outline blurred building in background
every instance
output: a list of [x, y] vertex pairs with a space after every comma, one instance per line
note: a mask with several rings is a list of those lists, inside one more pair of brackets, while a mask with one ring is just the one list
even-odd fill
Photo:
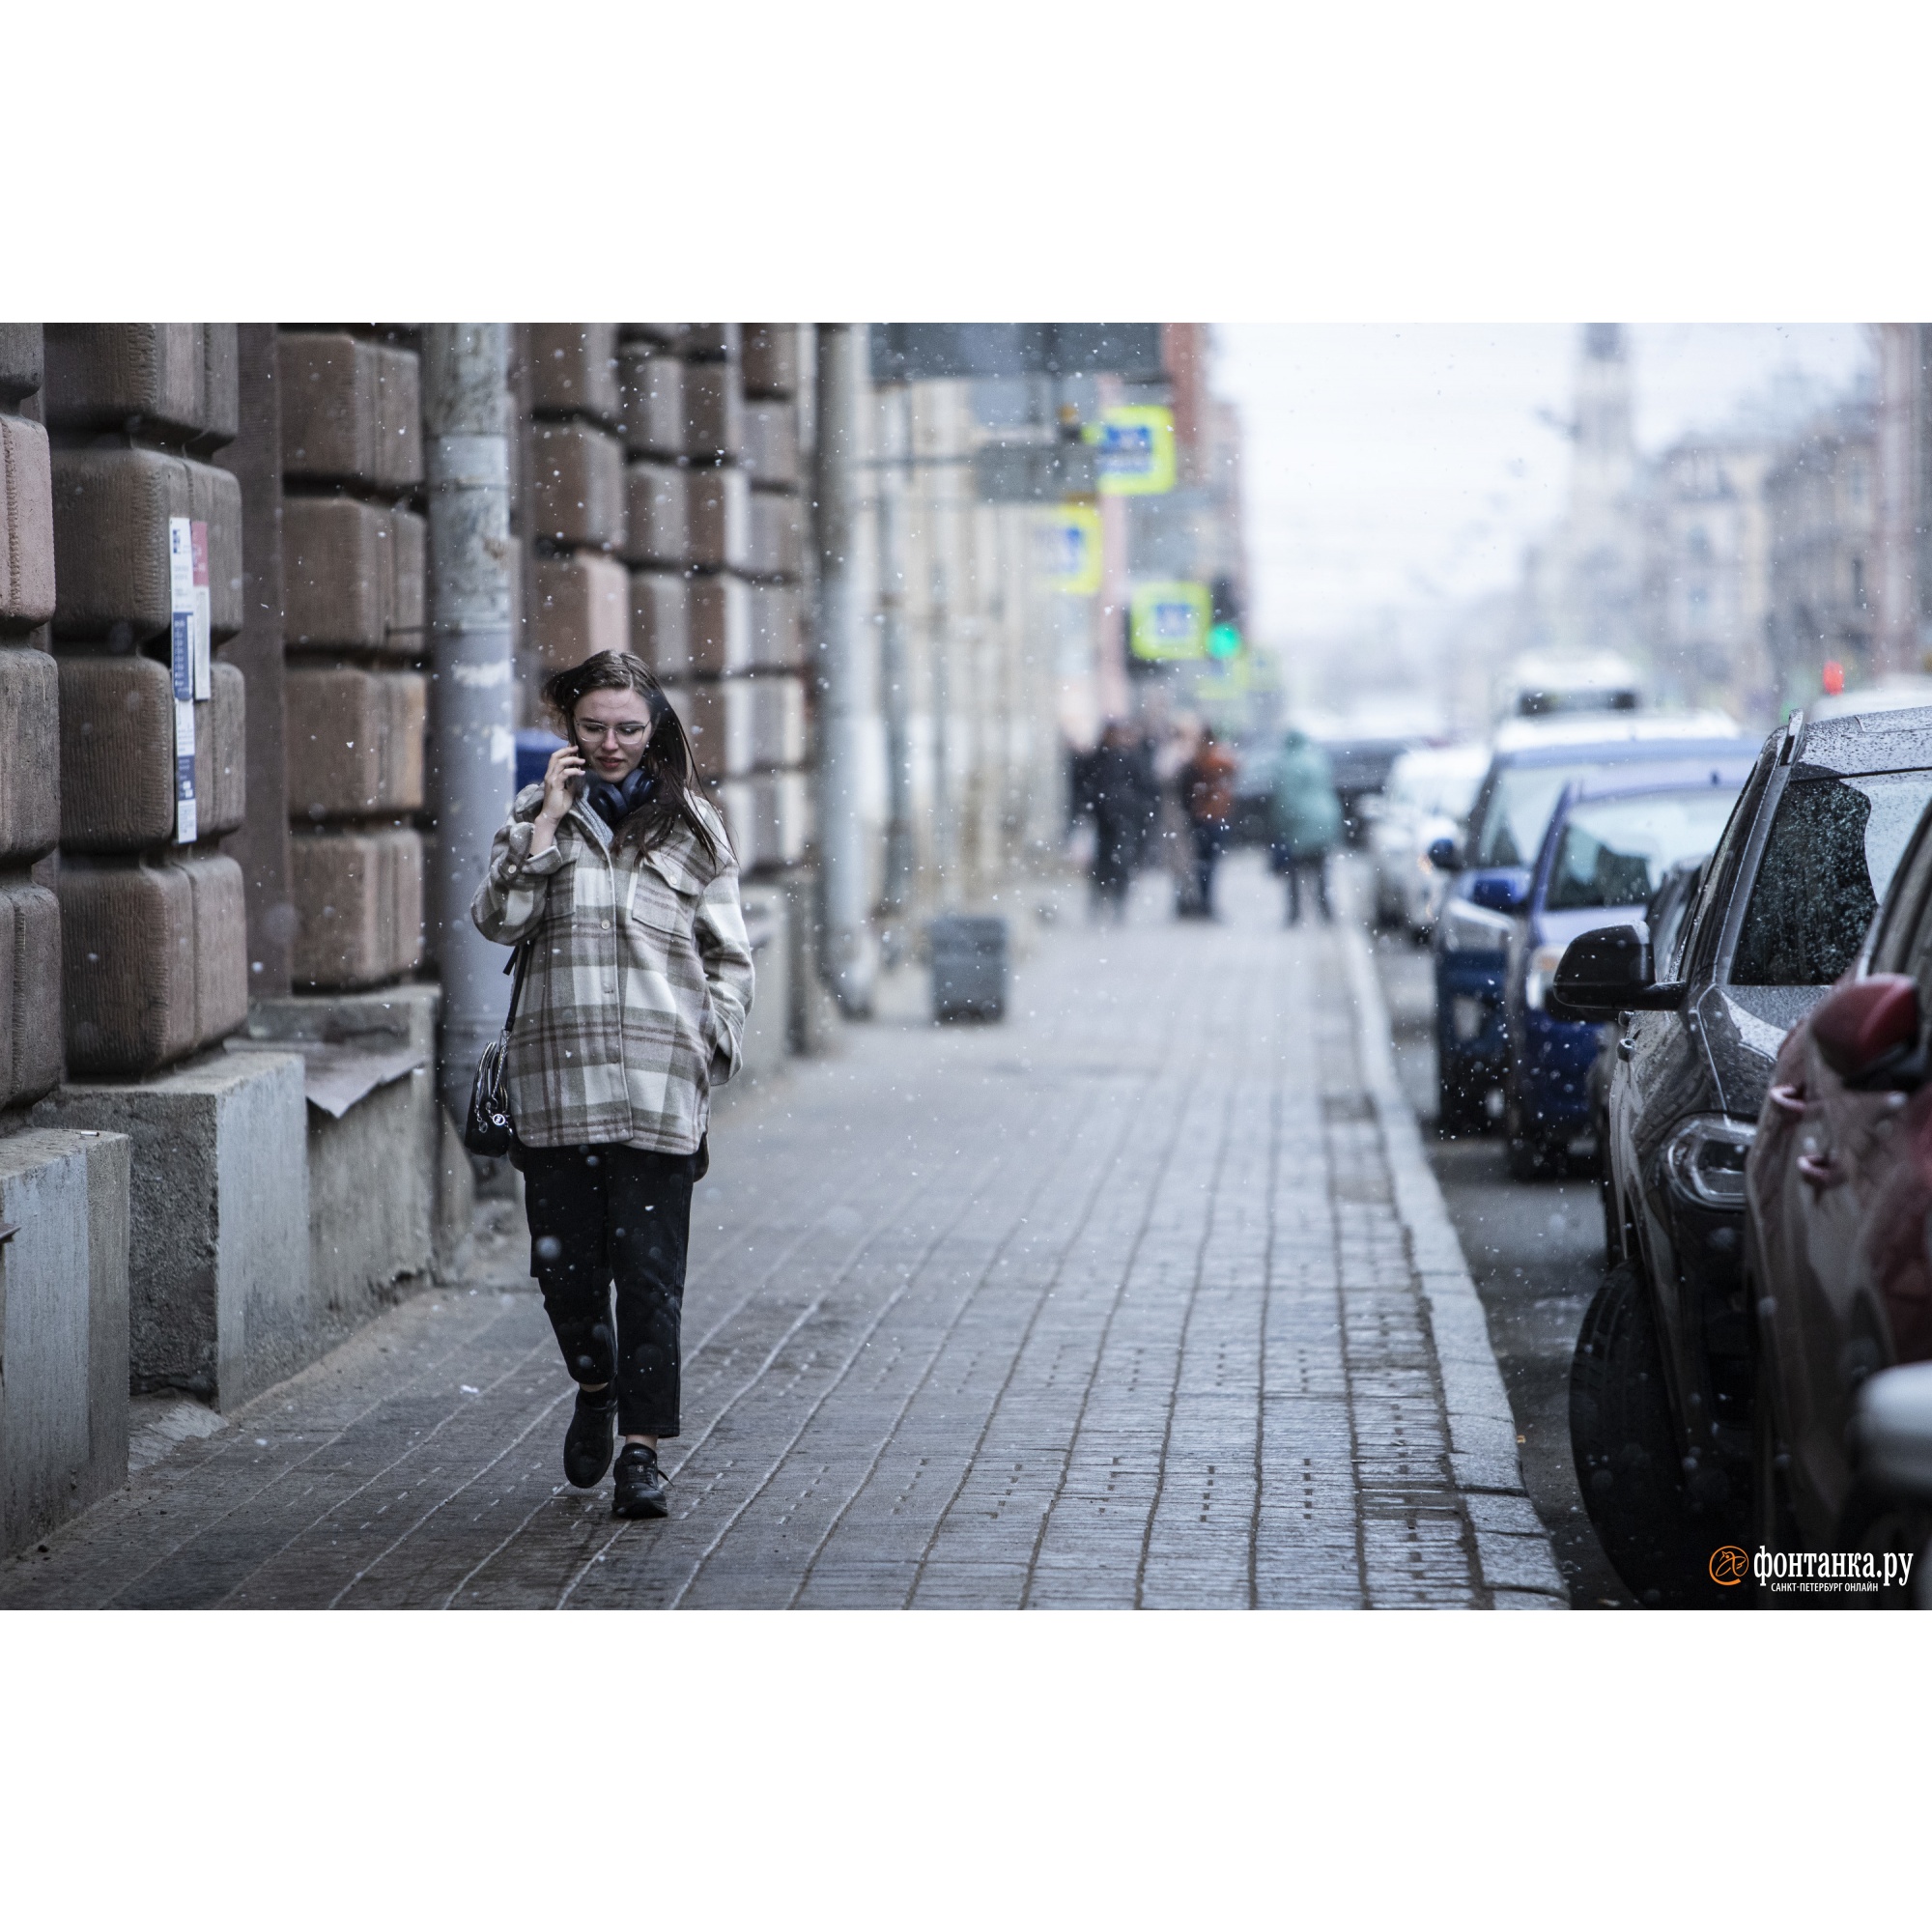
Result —
[[1875, 647], [1874, 568], [1878, 509], [1874, 411], [1868, 402], [1853, 400], [1825, 412], [1779, 453], [1764, 481], [1771, 541], [1771, 605], [1767, 631], [1773, 716], [1818, 694], [1826, 666], [1836, 663], [1851, 689], [1870, 684], [1882, 673]]
[[1746, 719], [1768, 715], [1775, 702], [1768, 646], [1772, 544], [1765, 480], [1780, 452], [1776, 443], [1759, 436], [1714, 434], [1684, 437], [1649, 465], [1645, 490], [1644, 597], [1640, 642], [1660, 695], [1692, 706], [1717, 705]]
[[1888, 324], [1874, 326], [1878, 369], [1875, 436], [1876, 519], [1873, 547], [1873, 668], [1884, 675], [1932, 670], [1932, 503], [1928, 503], [1928, 465], [1932, 465], [1932, 325]]

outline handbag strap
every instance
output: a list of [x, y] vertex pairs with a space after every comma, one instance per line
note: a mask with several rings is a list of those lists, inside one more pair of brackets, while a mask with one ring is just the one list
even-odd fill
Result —
[[503, 970], [506, 975], [514, 975], [508, 1010], [503, 1031], [507, 1035], [513, 1028], [525, 981], [529, 955], [533, 942], [526, 938], [516, 946]]

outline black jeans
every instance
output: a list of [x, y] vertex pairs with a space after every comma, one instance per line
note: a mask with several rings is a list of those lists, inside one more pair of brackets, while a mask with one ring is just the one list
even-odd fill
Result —
[[1216, 869], [1227, 840], [1229, 827], [1222, 822], [1196, 820], [1192, 825], [1195, 865], [1195, 885], [1199, 915], [1208, 918], [1214, 917], [1213, 889]]
[[[532, 1272], [536, 1277], [569, 1374], [579, 1383], [616, 1383], [620, 1434], [675, 1437], [679, 1432], [680, 1325], [693, 1188], [701, 1172], [699, 1155], [668, 1155], [614, 1144], [523, 1151], [526, 1208], [532, 1240]], [[615, 1324], [612, 1328], [611, 1288], [615, 1282]]]
[[1332, 917], [1327, 894], [1326, 854], [1290, 859], [1286, 871], [1288, 922], [1298, 924], [1301, 915], [1301, 890], [1304, 880], [1312, 887], [1316, 906], [1323, 923], [1329, 923]]

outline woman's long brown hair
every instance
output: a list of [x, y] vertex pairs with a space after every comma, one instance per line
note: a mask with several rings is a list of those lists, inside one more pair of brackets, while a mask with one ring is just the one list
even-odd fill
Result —
[[695, 807], [696, 788], [695, 765], [685, 728], [656, 677], [640, 660], [627, 652], [604, 651], [547, 678], [541, 688], [541, 700], [558, 719], [575, 746], [575, 709], [584, 696], [596, 690], [634, 690], [645, 697], [652, 729], [641, 762], [654, 778], [649, 797], [627, 817], [621, 831], [646, 851], [663, 842], [681, 821], [688, 825], [714, 864], [722, 857], [714, 835]]

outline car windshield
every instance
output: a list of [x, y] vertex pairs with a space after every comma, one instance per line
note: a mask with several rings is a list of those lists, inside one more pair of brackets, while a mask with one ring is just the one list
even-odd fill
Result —
[[1602, 759], [1580, 759], [1577, 763], [1507, 766], [1498, 776], [1478, 829], [1470, 863], [1476, 867], [1528, 867], [1539, 849], [1557, 803], [1567, 785], [1600, 769]]
[[1632, 906], [1647, 903], [1672, 866], [1709, 852], [1720, 835], [1741, 785], [1706, 785], [1581, 802], [1572, 810], [1560, 834], [1545, 902], [1550, 911]]
[[1399, 760], [1391, 778], [1388, 796], [1394, 808], [1460, 819], [1468, 811], [1484, 773], [1484, 763], [1456, 762], [1406, 758]]
[[1917, 821], [1932, 793], [1932, 771], [1850, 779], [1824, 778], [1793, 781], [1779, 806], [1753, 886], [1730, 971], [1731, 983], [1747, 986], [1830, 985], [1853, 963]]

